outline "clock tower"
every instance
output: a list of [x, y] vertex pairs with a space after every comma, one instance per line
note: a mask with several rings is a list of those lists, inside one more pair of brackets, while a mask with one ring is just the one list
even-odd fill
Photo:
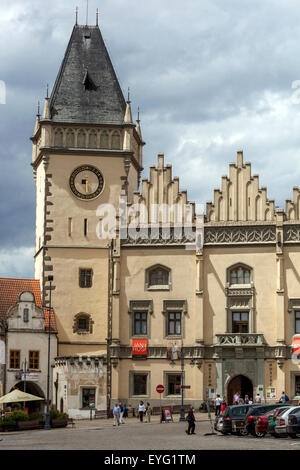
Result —
[[44, 306], [50, 305], [48, 274], [53, 276], [51, 297], [57, 320], [59, 343], [58, 357], [105, 356], [109, 329], [111, 259], [120, 255], [117, 241], [99, 239], [96, 230], [99, 220], [96, 209], [102, 204], [112, 204], [117, 211], [120, 196], [125, 195], [131, 203], [134, 192], [138, 190], [140, 175], [142, 168], [142, 149], [144, 144], [139, 123], [133, 123], [129, 97], [125, 100], [98, 26], [82, 26], [75, 24], [51, 96], [47, 94], [42, 115], [38, 113], [32, 141], [33, 145], [32, 163], [36, 188], [36, 229], [35, 278], [40, 279]]

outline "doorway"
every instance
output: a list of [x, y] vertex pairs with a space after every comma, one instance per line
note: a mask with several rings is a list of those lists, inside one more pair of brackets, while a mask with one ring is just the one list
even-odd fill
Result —
[[253, 400], [253, 385], [251, 380], [247, 377], [243, 375], [237, 375], [230, 380], [228, 384], [227, 391], [227, 395], [228, 405], [233, 405], [234, 403], [234, 395], [237, 391], [238, 392], [240, 393], [240, 397], [244, 399], [247, 394], [250, 400], [251, 397]]

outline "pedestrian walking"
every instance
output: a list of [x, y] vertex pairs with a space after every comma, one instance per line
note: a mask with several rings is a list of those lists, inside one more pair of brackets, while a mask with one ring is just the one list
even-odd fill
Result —
[[146, 407], [146, 422], [150, 423], [151, 415], [151, 407], [149, 402], [147, 402]]
[[120, 421], [120, 411], [121, 413], [120, 407], [118, 403], [116, 403], [113, 409], [114, 424], [112, 425], [114, 426], [118, 425], [119, 427]]
[[145, 414], [146, 409], [144, 404], [143, 401], [140, 401], [139, 408], [139, 416], [140, 422], [143, 422], [144, 412]]
[[188, 422], [188, 429], [185, 431], [187, 435], [196, 434], [195, 431], [195, 422], [194, 409], [191, 405], [188, 412], [187, 418], [186, 418]]
[[224, 396], [223, 396], [221, 408], [221, 414], [223, 414], [225, 412], [227, 405], [226, 397]]
[[253, 401], [252, 396], [249, 400], [249, 405], [252, 405], [253, 403]]
[[281, 401], [282, 404], [284, 404], [289, 401], [289, 398], [285, 392], [283, 390], [281, 397], [280, 401]]
[[217, 394], [217, 396], [215, 400], [215, 414], [216, 416], [220, 415], [221, 411], [221, 408], [222, 400], [219, 394]]
[[126, 418], [128, 417], [128, 409], [125, 403], [124, 404], [124, 410], [123, 417]]
[[125, 405], [123, 404], [124, 403], [120, 404], [120, 424], [125, 424], [125, 422], [123, 418], [124, 418]]
[[245, 395], [245, 399], [244, 402], [245, 404], [249, 404], [249, 396], [247, 395]]

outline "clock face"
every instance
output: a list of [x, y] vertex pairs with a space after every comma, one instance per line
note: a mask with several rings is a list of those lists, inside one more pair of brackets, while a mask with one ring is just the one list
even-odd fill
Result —
[[82, 165], [74, 170], [71, 175], [69, 181], [70, 187], [74, 195], [79, 198], [85, 200], [91, 200], [98, 197], [101, 193], [103, 189], [104, 184], [104, 180], [102, 175], [100, 171], [96, 168], [90, 165]]

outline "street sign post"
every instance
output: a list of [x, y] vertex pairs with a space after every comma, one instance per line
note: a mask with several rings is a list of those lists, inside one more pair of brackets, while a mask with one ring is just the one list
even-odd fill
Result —
[[159, 392], [160, 398], [160, 423], [162, 423], [162, 412], [161, 399], [162, 393], [163, 393], [165, 389], [164, 385], [157, 385], [156, 390], [158, 394]]

